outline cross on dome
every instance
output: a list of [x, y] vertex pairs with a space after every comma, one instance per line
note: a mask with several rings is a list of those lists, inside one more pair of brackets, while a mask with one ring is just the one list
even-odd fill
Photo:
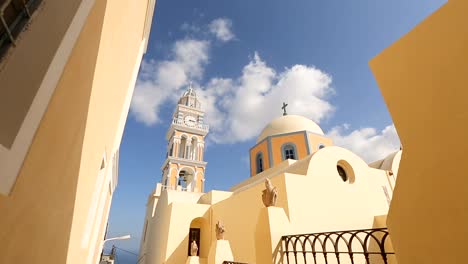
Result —
[[286, 108], [288, 105], [287, 103], [283, 102], [283, 107], [282, 105], [283, 112], [284, 110], [283, 116], [286, 116], [287, 115]]

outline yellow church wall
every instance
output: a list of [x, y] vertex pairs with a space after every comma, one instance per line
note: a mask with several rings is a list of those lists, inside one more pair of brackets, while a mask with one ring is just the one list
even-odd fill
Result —
[[232, 195], [232, 192], [230, 192], [213, 190], [209, 192], [204, 194], [203, 194], [198, 202], [202, 204], [207, 204], [212, 205], [228, 198]]
[[[321, 150], [298, 161], [287, 160], [269, 170], [248, 179], [232, 188], [233, 192], [214, 191], [198, 196], [194, 193], [170, 191], [162, 196], [169, 195], [170, 199], [159, 204], [155, 216], [162, 218], [154, 220], [159, 229], [152, 234], [157, 242], [151, 247], [156, 251], [162, 251], [157, 258], [142, 263], [183, 263], [187, 260], [188, 240], [188, 232], [193, 219], [203, 219], [198, 225], [208, 225], [209, 233], [202, 231], [202, 241], [210, 241], [208, 247], [202, 242], [202, 257], [206, 256], [206, 250], [216, 241], [215, 232], [215, 224], [220, 220], [226, 228], [225, 239], [229, 241], [235, 261], [250, 263], [270, 263], [272, 258], [276, 258], [275, 263], [280, 263], [278, 259], [278, 251], [281, 235], [367, 228], [385, 225], [381, 217], [387, 213], [389, 202], [382, 188], [391, 191], [385, 171], [368, 167], [364, 161], [349, 151], [339, 147], [331, 146]], [[264, 181], [267, 176], [278, 191], [277, 207], [266, 210], [261, 197], [265, 186]], [[350, 179], [344, 183], [336, 170], [337, 164], [345, 166]], [[147, 247], [147, 252], [152, 251]], [[208, 234], [209, 238], [204, 237]]]
[[176, 164], [171, 164], [170, 167], [170, 171], [169, 178], [170, 186], [177, 186], [178, 169], [178, 165]]
[[275, 136], [271, 137], [272, 167], [279, 163], [283, 161], [282, 155], [282, 148], [283, 144], [288, 143], [292, 143], [295, 145], [297, 153], [297, 159], [301, 159], [305, 157], [309, 154], [307, 148], [307, 141], [305, 137], [305, 132], [297, 132], [299, 133], [290, 134], [279, 136]]
[[197, 168], [196, 172], [198, 176], [197, 177], [196, 187], [199, 192], [203, 192], [204, 178], [204, 173], [205, 169], [200, 167], [201, 168]]
[[395, 188], [387, 222], [399, 264], [462, 263], [466, 258], [468, 228], [467, 224], [468, 214], [468, 179], [463, 169], [466, 159], [468, 124], [468, 117], [466, 106], [468, 75], [468, 65], [466, 61], [468, 57], [468, 19], [467, 14], [468, 2], [451, 0], [406, 35], [370, 61], [370, 65], [390, 112], [405, 152], [402, 156]]
[[[254, 235], [257, 227], [257, 222], [260, 209], [264, 207], [261, 199], [262, 191], [265, 187], [264, 182], [261, 181], [254, 184], [247, 189], [238, 193], [234, 193], [232, 196], [217, 203], [212, 206], [212, 214], [213, 224], [219, 220], [223, 222], [226, 229], [225, 238], [230, 243], [234, 258], [237, 262], [255, 263], [256, 257], [255, 252], [257, 247], [261, 246], [256, 244]], [[278, 198], [277, 205], [287, 211], [288, 205], [285, 184], [285, 177], [277, 176], [271, 178], [272, 184], [278, 188]]]
[[[345, 149], [331, 146], [323, 149], [313, 155], [309, 164], [303, 162], [302, 166], [309, 166], [307, 176], [292, 174], [286, 176], [286, 184], [288, 188], [289, 215], [292, 223], [291, 230], [292, 234], [367, 228], [372, 228], [374, 216], [386, 214], [388, 209], [388, 204], [386, 196], [382, 188], [390, 189], [385, 172], [367, 167], [366, 163], [356, 155]], [[352, 168], [355, 180], [350, 176], [348, 182], [343, 182], [336, 169], [336, 165], [344, 160]], [[309, 199], [305, 198], [305, 193], [312, 193]]]
[[323, 145], [327, 147], [329, 146], [333, 146], [333, 142], [331, 138], [329, 138], [312, 133], [308, 132], [308, 140], [310, 148], [311, 153], [318, 151], [320, 145]]
[[263, 156], [263, 162], [264, 170], [266, 170], [271, 167], [270, 166], [269, 156], [268, 147], [268, 143], [267, 139], [261, 142], [255, 146], [250, 150], [250, 156], [251, 176], [252, 176], [256, 174], [256, 157], [257, 153], [262, 152]]
[[[279, 217], [276, 212], [277, 219], [268, 218], [262, 219], [258, 217], [264, 208], [261, 198], [261, 191], [265, 188], [263, 178], [246, 185], [239, 185], [240, 190], [228, 198], [212, 206], [213, 214], [213, 221], [221, 220], [225, 223], [226, 231], [225, 237], [230, 243], [236, 261], [251, 263], [259, 263], [255, 252], [264, 252], [264, 247], [276, 248], [282, 235], [366, 228], [372, 228], [374, 224], [374, 218], [387, 213], [388, 203], [382, 187], [390, 188], [384, 171], [369, 168], [359, 157], [344, 149], [332, 146], [306, 158], [310, 160], [296, 162], [291, 167], [297, 165], [303, 168], [293, 168], [297, 171], [307, 171], [306, 175], [286, 173], [281, 173], [271, 177], [272, 182], [279, 192], [277, 205], [284, 213], [284, 217]], [[352, 184], [341, 180], [336, 169], [336, 164], [342, 160], [346, 160], [353, 169], [356, 176]], [[256, 231], [260, 230], [265, 226], [275, 227], [277, 230], [270, 230], [275, 234], [277, 241], [272, 241], [269, 247], [265, 241], [256, 241], [255, 237]], [[285, 218], [289, 221], [287, 226], [283, 223]], [[273, 253], [270, 248], [270, 258]]]
[[[167, 226], [163, 227], [158, 236], [162, 234], [170, 234], [165, 241], [160, 241], [159, 250], [162, 250], [158, 264], [159, 263], [174, 264], [183, 263], [187, 260], [188, 246], [188, 239], [189, 230], [193, 220], [199, 218], [204, 218], [206, 222], [201, 226], [206, 228], [201, 230], [201, 245], [199, 245], [200, 257], [207, 257], [210, 243], [211, 243], [210, 239], [211, 233], [215, 230], [211, 230], [204, 225], [211, 222], [207, 213], [209, 206], [207, 205], [200, 205], [176, 203], [173, 203], [169, 205], [171, 212], [171, 217], [169, 222], [166, 222]], [[146, 262], [150, 264], [155, 262]]]

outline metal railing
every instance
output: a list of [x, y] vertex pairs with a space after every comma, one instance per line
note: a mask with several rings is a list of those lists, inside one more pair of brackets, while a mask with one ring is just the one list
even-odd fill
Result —
[[394, 263], [395, 257], [391, 244], [389, 234], [386, 228], [378, 228], [376, 229], [368, 229], [328, 232], [308, 234], [290, 235], [282, 236], [281, 255], [282, 263], [295, 264], [299, 263], [324, 264], [336, 263], [341, 264], [349, 263], [354, 264], [372, 264], [383, 263], [385, 264]]
[[249, 264], [247, 263], [238, 262], [230, 261], [225, 261], [221, 264]]
[[190, 190], [186, 187], [182, 187], [179, 185], [175, 186], [167, 185], [161, 185], [161, 190], [175, 190], [182, 191], [186, 192]]
[[185, 123], [183, 119], [174, 118], [172, 123], [178, 125], [180, 125], [186, 127], [193, 128], [205, 131], [208, 131], [209, 129], [209, 125], [205, 124], [196, 123], [191, 126], [190, 126], [186, 124]]
[[17, 36], [18, 36], [30, 19], [33, 13], [42, 0], [4, 0], [0, 2], [0, 58], [6, 51], [9, 45], [9, 44], [16, 45]]

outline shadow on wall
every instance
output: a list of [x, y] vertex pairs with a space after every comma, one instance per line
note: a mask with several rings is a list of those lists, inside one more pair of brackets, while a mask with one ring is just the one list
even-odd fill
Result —
[[198, 253], [201, 261], [208, 258], [208, 255], [210, 247], [210, 240], [211, 236], [210, 227], [208, 220], [204, 217], [197, 217], [191, 221], [189, 228], [187, 228], [187, 234], [181, 242], [169, 257], [165, 263], [168, 264], [178, 264], [185, 263], [189, 255], [190, 248], [190, 244], [194, 239], [197, 243], [198, 249]]
[[[189, 236], [187, 231], [187, 236], [185, 236], [184, 240], [181, 242], [169, 257], [166, 262], [164, 262], [162, 263], [169, 264], [184, 264], [188, 256], [187, 255], [187, 248]], [[185, 261], [182, 263], [179, 261], [183, 259]]]

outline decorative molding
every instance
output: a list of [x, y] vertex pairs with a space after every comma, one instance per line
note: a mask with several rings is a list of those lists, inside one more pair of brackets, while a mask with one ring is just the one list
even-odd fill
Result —
[[177, 164], [177, 166], [186, 166], [184, 165], [195, 167], [195, 166], [202, 167], [204, 168], [207, 164], [207, 162], [203, 161], [194, 160], [181, 158], [177, 157], [168, 157], [163, 164], [161, 168], [161, 170], [164, 170], [165, 166], [170, 162], [174, 163], [172, 164]]
[[[268, 138], [267, 143], [268, 155], [269, 167], [270, 168], [274, 167], [274, 163], [275, 164], [273, 159], [274, 159], [272, 146], [272, 142], [271, 138]], [[267, 168], [263, 169], [265, 170], [269, 168]]]
[[307, 155], [310, 155], [311, 154], [311, 150], [310, 147], [311, 149], [309, 138], [309, 133], [306, 131], [304, 131], [305, 138], [306, 142]]

